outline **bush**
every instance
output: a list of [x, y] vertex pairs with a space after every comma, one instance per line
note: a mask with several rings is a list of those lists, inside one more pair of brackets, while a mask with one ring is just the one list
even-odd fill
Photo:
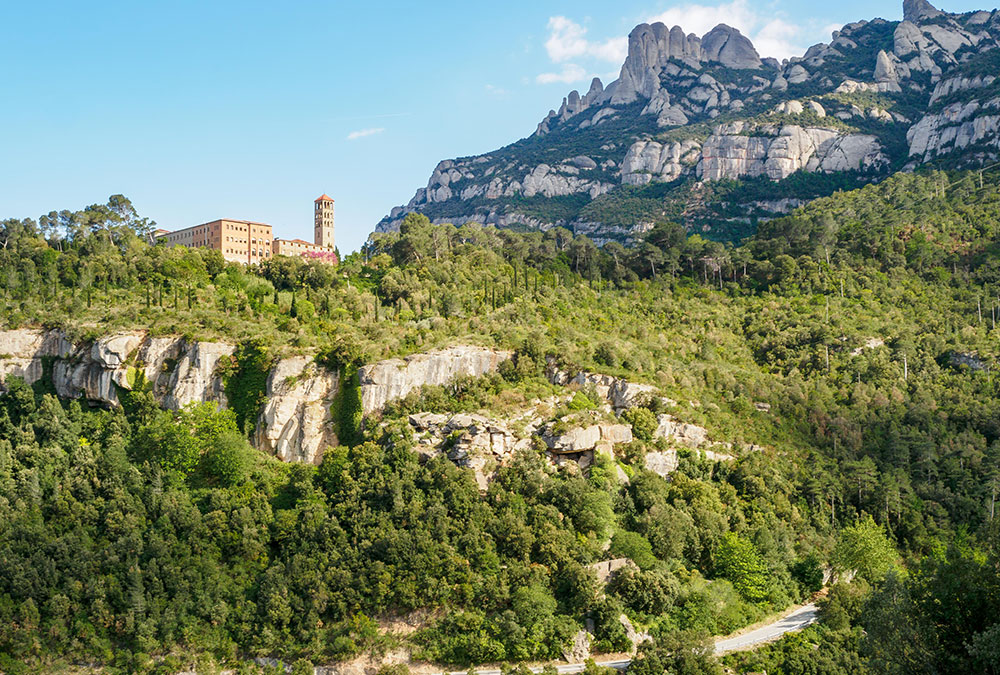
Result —
[[234, 432], [226, 432], [214, 441], [204, 455], [203, 462], [207, 478], [212, 482], [227, 487], [231, 487], [244, 483], [249, 477], [253, 462], [253, 450], [242, 436]]
[[646, 442], [652, 441], [659, 423], [654, 413], [647, 408], [643, 407], [633, 407], [624, 411], [621, 418], [632, 427], [633, 436], [637, 439]]
[[624, 530], [620, 530], [613, 536], [609, 552], [616, 557], [626, 557], [633, 561], [643, 570], [647, 570], [653, 567], [657, 561], [653, 553], [651, 544], [645, 537], [638, 533]]

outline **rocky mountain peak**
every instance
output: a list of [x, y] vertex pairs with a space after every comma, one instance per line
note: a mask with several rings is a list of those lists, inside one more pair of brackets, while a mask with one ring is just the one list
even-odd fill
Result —
[[717, 62], [727, 67], [739, 69], [758, 69], [763, 65], [759, 55], [750, 40], [741, 34], [737, 29], [724, 24], [719, 24], [705, 35], [702, 39], [702, 48], [705, 60]]
[[700, 70], [703, 63], [712, 62], [734, 69], [759, 69], [764, 65], [751, 41], [734, 28], [724, 24], [718, 25], [701, 38], [694, 34], [686, 34], [679, 25], [668, 29], [665, 24], [658, 22], [651, 24], [639, 24], [629, 34], [628, 55], [621, 71], [620, 78], [605, 91], [612, 105], [627, 104], [640, 98], [653, 99], [661, 87], [661, 73], [668, 69], [672, 61], [681, 63], [694, 70]]
[[926, 0], [904, 0], [903, 5], [903, 11], [904, 21], [909, 21], [913, 23], [918, 23], [923, 20], [930, 19], [944, 15], [944, 12], [937, 9]]
[[[416, 210], [439, 222], [475, 221], [502, 227], [571, 227], [597, 241], [636, 241], [655, 220], [674, 213], [687, 227], [703, 231], [750, 232], [757, 223], [821, 195], [830, 183], [811, 177], [807, 187], [786, 180], [794, 174], [841, 174], [858, 184], [878, 180], [895, 171], [933, 163], [938, 166], [979, 165], [1000, 159], [1000, 85], [996, 65], [1000, 55], [1000, 13], [987, 11], [946, 14], [924, 0], [904, 0], [904, 21], [873, 20], [852, 22], [833, 32], [829, 43], [820, 43], [783, 62], [761, 58], [751, 41], [732, 26], [720, 24], [700, 37], [659, 22], [638, 24], [628, 36], [628, 53], [617, 80], [605, 86], [595, 77], [588, 90], [572, 91], [540, 122], [534, 135], [493, 153], [443, 162], [408, 204], [396, 208], [377, 226], [382, 231], [395, 229], [405, 214]], [[780, 182], [775, 200], [748, 199], [742, 212], [722, 197], [714, 204], [701, 203], [697, 186], [706, 181], [738, 181], [764, 177]]]

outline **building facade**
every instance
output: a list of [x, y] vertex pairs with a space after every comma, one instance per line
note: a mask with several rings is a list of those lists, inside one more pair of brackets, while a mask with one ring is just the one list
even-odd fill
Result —
[[188, 247], [205, 247], [220, 251], [227, 261], [245, 264], [255, 264], [279, 255], [311, 258], [324, 262], [337, 263], [334, 241], [334, 200], [325, 194], [314, 201], [314, 244], [298, 239], [281, 239], [273, 237], [273, 227], [267, 224], [243, 220], [221, 219], [175, 231], [157, 230], [153, 236], [157, 242]]
[[248, 264], [258, 263], [272, 257], [273, 230], [271, 225], [250, 221], [227, 219], [221, 219], [176, 231], [157, 235], [157, 241], [163, 241], [169, 245], [179, 245], [189, 247], [205, 247], [220, 251], [227, 261]]
[[299, 239], [279, 239], [275, 238], [272, 243], [272, 255], [297, 256], [317, 259], [318, 260], [328, 261], [335, 260], [336, 256], [332, 248], [321, 246]]
[[335, 249], [334, 226], [334, 208], [335, 204], [334, 200], [325, 193], [314, 201], [314, 241], [316, 245], [331, 249]]

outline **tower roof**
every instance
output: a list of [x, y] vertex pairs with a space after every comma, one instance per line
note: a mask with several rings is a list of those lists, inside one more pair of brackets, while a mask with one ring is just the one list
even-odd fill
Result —
[[326, 201], [330, 202], [334, 202], [334, 200], [326, 194], [325, 193], [315, 200], [313, 201], [317, 202]]

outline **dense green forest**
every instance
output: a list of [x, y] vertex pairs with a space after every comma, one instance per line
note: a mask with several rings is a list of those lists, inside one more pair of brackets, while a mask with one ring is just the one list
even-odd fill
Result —
[[[620, 614], [650, 634], [630, 673], [721, 673], [723, 664], [740, 672], [797, 673], [1000, 672], [1000, 405], [992, 378], [998, 356], [1000, 185], [994, 174], [899, 174], [882, 183], [820, 199], [736, 245], [709, 241], [667, 221], [658, 224], [631, 250], [612, 242], [601, 248], [569, 231], [513, 232], [474, 225], [436, 226], [412, 214], [398, 233], [380, 235], [336, 266], [284, 257], [250, 268], [226, 263], [217, 252], [148, 244], [149, 223], [121, 195], [83, 210], [3, 222], [0, 228], [0, 327], [49, 326], [85, 340], [125, 328], [238, 343], [227, 411], [204, 403], [176, 413], [159, 410], [149, 392], [137, 387], [109, 410], [57, 399], [46, 376], [31, 386], [10, 376], [0, 397], [0, 671], [22, 673], [104, 666], [114, 672], [169, 673], [226, 664], [254, 673], [251, 656], [277, 657], [297, 668], [405, 648], [417, 659], [463, 668], [494, 662], [550, 661], [589, 622], [596, 652], [617, 653], [631, 647]], [[406, 431], [406, 413], [422, 410], [499, 412], [552, 392], [543, 372], [549, 362], [652, 384], [679, 404], [677, 415], [749, 450], [724, 463], [686, 455], [668, 480], [642, 468], [660, 399], [622, 414], [636, 437], [582, 475], [554, 468], [537, 449], [522, 451], [481, 494], [471, 474], [441, 455], [421, 462]], [[345, 375], [372, 360], [460, 342], [510, 348], [516, 356], [495, 375], [415, 392], [360, 427], [356, 418], [342, 420], [342, 447], [329, 449], [319, 467], [282, 463], [251, 449], [246, 426], [260, 408], [259, 375], [278, 356], [304, 352]], [[713, 658], [705, 640], [754, 623], [821, 590], [826, 567], [839, 574], [822, 601], [821, 623], [758, 651]], [[587, 565], [624, 556], [636, 563], [602, 588]], [[399, 617], [420, 617], [418, 630], [404, 636], [386, 628]], [[577, 411], [597, 407], [582, 390], [570, 402]], [[631, 480], [616, 479], [616, 462]]]

